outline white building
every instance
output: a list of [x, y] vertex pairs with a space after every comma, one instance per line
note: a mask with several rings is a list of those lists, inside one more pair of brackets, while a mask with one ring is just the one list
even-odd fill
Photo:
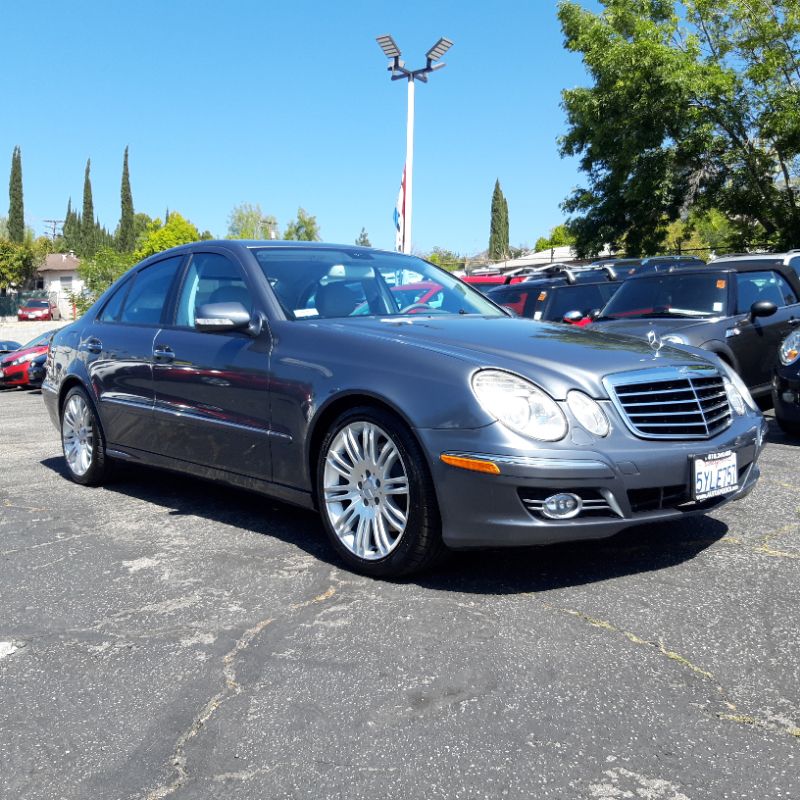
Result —
[[36, 288], [46, 291], [50, 297], [56, 301], [64, 318], [73, 319], [73, 308], [69, 298], [70, 293], [78, 294], [83, 290], [84, 284], [77, 272], [80, 261], [74, 254], [75, 253], [58, 253], [48, 255], [43, 265], [38, 269]]

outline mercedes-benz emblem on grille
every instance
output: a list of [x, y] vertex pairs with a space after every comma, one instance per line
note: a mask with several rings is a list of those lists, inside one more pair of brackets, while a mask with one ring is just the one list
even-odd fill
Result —
[[649, 344], [655, 353], [655, 358], [659, 358], [659, 353], [664, 345], [663, 341], [659, 335], [652, 328], [647, 335], [647, 340]]

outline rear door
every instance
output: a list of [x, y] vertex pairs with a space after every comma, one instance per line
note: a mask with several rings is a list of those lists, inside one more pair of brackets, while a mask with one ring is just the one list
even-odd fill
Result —
[[266, 329], [257, 338], [243, 332], [200, 332], [194, 328], [197, 308], [206, 303], [239, 302], [253, 312], [253, 298], [245, 271], [233, 257], [224, 252], [194, 252], [187, 267], [178, 295], [174, 321], [160, 331], [154, 342], [155, 428], [157, 432], [157, 452], [172, 458], [268, 480], [271, 476], [270, 425], [268, 379], [270, 336]]
[[150, 451], [153, 447], [152, 415], [154, 399], [152, 368], [153, 341], [159, 328], [184, 257], [176, 256], [149, 265], [124, 282], [109, 299], [93, 323], [83, 329], [79, 348], [84, 357], [108, 443]]

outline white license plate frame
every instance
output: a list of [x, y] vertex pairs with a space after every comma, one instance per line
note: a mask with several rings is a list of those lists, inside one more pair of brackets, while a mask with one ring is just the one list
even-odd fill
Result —
[[691, 495], [693, 501], [700, 502], [735, 492], [739, 490], [738, 471], [738, 458], [735, 450], [726, 450], [690, 456], [691, 466]]

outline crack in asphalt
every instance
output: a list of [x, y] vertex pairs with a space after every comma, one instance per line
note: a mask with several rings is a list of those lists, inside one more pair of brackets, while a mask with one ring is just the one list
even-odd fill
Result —
[[[175, 774], [172, 780], [146, 793], [144, 797], [148, 800], [162, 800], [181, 788], [189, 779], [185, 749], [188, 743], [202, 732], [209, 720], [220, 707], [231, 698], [241, 694], [243, 689], [236, 676], [236, 657], [249, 647], [262, 631], [275, 621], [276, 617], [267, 617], [246, 630], [222, 660], [223, 688], [208, 700], [189, 726], [177, 739], [169, 762]], [[336, 594], [336, 587], [330, 586], [325, 592], [307, 600], [290, 606], [289, 613], [326, 601]]]
[[[546, 609], [571, 616], [596, 628], [620, 635], [632, 643], [653, 649], [663, 656], [698, 676], [705, 681], [715, 681], [713, 673], [698, 666], [682, 655], [668, 648], [661, 639], [655, 641], [643, 638], [632, 632], [621, 628], [606, 620], [593, 617], [579, 610], [555, 605], [542, 600], [538, 600]], [[775, 718], [767, 719], [750, 714], [734, 713], [738, 710], [736, 705], [730, 701], [728, 693], [723, 686], [717, 683], [715, 689], [719, 699], [728, 710], [713, 712], [713, 716], [721, 720], [757, 728], [791, 736], [800, 740], [800, 727], [789, 721]]]
[[789, 533], [795, 532], [800, 529], [800, 525], [795, 522], [786, 525], [774, 531], [761, 535], [757, 544], [752, 544], [741, 539], [735, 536], [726, 536], [719, 540], [724, 543], [739, 546], [750, 551], [776, 558], [780, 558], [794, 560], [800, 560], [800, 553], [796, 553], [784, 550], [777, 550], [770, 546], [770, 542]]

